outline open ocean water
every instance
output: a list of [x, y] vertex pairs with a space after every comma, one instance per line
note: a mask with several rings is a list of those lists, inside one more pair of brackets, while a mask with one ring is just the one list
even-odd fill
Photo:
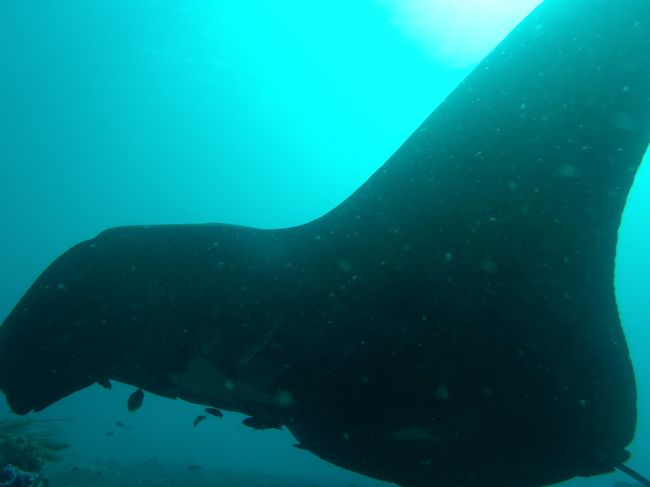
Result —
[[[225, 222], [267, 228], [292, 226], [315, 219], [336, 206], [364, 182], [505, 35], [540, 2], [536, 0], [332, 0], [328, 2], [187, 0], [59, 0], [6, 0], [0, 3], [0, 320], [4, 319], [40, 272], [64, 250], [112, 226], [142, 224]], [[115, 485], [251, 485], [378, 486], [383, 483], [337, 468], [291, 445], [296, 443], [287, 431], [255, 431], [241, 425], [242, 415], [231, 413], [191, 425], [201, 407], [148, 395], [141, 410], [129, 414], [125, 403], [133, 388], [116, 383], [111, 391], [96, 385], [63, 400], [38, 415], [42, 418], [67, 418], [57, 426], [70, 447], [63, 452], [63, 461], [46, 467], [52, 486]], [[639, 422], [629, 465], [650, 475], [650, 332], [648, 326], [650, 250], [650, 162], [645, 161], [637, 175], [620, 228], [616, 273], [617, 298], [637, 377]], [[571, 486], [608, 487], [624, 479], [621, 473], [567, 482]], [[11, 417], [7, 406], [3, 405], [3, 417]]]

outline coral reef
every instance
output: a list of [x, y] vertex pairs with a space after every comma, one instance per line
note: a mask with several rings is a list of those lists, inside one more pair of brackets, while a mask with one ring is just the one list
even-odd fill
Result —
[[48, 485], [47, 481], [36, 474], [30, 472], [26, 472], [12, 465], [7, 465], [0, 469], [0, 487], [45, 487]]
[[25, 418], [1, 418], [0, 423], [0, 466], [11, 465], [23, 471], [39, 473], [47, 463], [62, 461], [61, 452], [69, 446], [58, 439], [59, 433], [57, 424], [61, 420], [40, 420]]

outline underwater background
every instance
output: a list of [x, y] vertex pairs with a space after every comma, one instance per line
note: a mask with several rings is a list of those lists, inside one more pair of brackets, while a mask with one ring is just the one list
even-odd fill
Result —
[[[75, 0], [5, 0], [0, 5], [0, 321], [4, 319], [40, 272], [67, 248], [113, 225], [222, 222], [271, 228], [299, 225], [326, 213], [359, 187], [399, 146], [469, 72], [540, 0], [332, 0], [328, 2], [269, 1]], [[276, 485], [371, 486], [388, 485], [340, 469], [292, 446], [295, 442], [287, 431], [255, 431], [240, 424], [243, 416], [232, 413], [192, 426], [201, 406], [146, 395], [142, 409], [129, 414], [125, 403], [133, 388], [114, 383], [112, 391], [94, 386], [63, 400], [34, 417], [65, 420], [45, 424], [57, 428], [68, 447], [45, 469], [53, 485], [136, 485], [138, 480], [159, 478], [159, 485], [224, 485]], [[637, 376], [639, 422], [629, 465], [650, 475], [650, 332], [648, 328], [650, 225], [650, 163], [646, 160], [636, 177], [620, 228], [616, 275], [617, 300]], [[566, 482], [573, 486], [610, 486], [625, 479], [619, 474]], [[12, 418], [6, 405], [1, 404], [2, 421]]]

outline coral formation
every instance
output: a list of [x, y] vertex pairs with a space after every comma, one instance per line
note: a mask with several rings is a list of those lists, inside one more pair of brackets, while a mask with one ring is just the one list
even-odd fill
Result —
[[59, 433], [55, 420], [39, 420], [23, 418], [2, 418], [0, 422], [0, 466], [11, 465], [23, 471], [36, 473], [41, 471], [46, 463], [62, 461], [61, 452], [69, 446], [58, 439]]
[[36, 474], [30, 472], [26, 472], [19, 469], [12, 465], [7, 465], [0, 469], [0, 487], [45, 487], [48, 485], [47, 481]]

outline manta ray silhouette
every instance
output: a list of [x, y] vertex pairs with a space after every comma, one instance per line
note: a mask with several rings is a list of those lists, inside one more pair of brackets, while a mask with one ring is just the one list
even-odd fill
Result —
[[636, 414], [634, 377], [615, 302], [613, 279], [617, 232], [627, 194], [650, 138], [650, 10], [647, 0], [547, 0], [500, 44], [362, 187], [327, 215], [299, 227], [271, 230], [217, 224], [121, 227], [109, 230], [68, 250], [42, 273], [0, 328], [0, 385], [15, 413], [35, 412], [92, 383], [118, 380], [156, 394], [243, 413], [270, 424], [282, 423], [297, 437], [300, 447], [342, 467], [410, 487], [536, 486], [608, 472], [630, 456], [624, 449], [633, 438]]

